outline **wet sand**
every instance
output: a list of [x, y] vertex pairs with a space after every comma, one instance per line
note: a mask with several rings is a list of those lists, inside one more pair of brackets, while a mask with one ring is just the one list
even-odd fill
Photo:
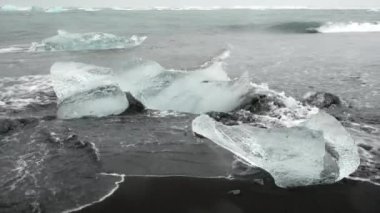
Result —
[[241, 180], [215, 179], [180, 177], [126, 177], [125, 181], [115, 193], [103, 201], [78, 211], [82, 213], [107, 212], [117, 213], [121, 212], [136, 213], [143, 213], [147, 212], [152, 213], [228, 213], [270, 213], [274, 212], [295, 213], [348, 213], [352, 212], [375, 213], [380, 212], [380, 187], [368, 183], [349, 180], [344, 180], [338, 183], [331, 185], [324, 185], [287, 189], [283, 189], [273, 186], [264, 186], [248, 181]]

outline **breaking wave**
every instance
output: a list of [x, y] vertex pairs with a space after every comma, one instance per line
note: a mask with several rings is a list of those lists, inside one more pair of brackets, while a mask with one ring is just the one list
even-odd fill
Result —
[[9, 12], [15, 12], [30, 11], [34, 8], [32, 7], [20, 7], [12, 5], [4, 5], [0, 7], [0, 11]]
[[59, 7], [50, 7], [52, 8], [48, 8], [44, 10], [45, 12], [50, 13], [60, 13], [68, 11], [70, 11], [70, 10], [69, 8]]
[[316, 31], [314, 29], [319, 27], [323, 24], [319, 22], [286, 22], [284, 23], [276, 24], [270, 27], [269, 28], [270, 31], [273, 31], [283, 33], [316, 33]]
[[13, 53], [25, 51], [27, 49], [20, 47], [8, 47], [4, 48], [0, 48], [0, 54], [5, 53]]
[[380, 8], [372, 8], [367, 10], [370, 12], [380, 12]]
[[145, 36], [139, 37], [135, 35], [129, 38], [117, 36], [112, 34], [91, 32], [92, 33], [69, 33], [62, 30], [58, 30], [58, 35], [42, 40], [44, 41], [32, 43], [29, 51], [67, 51], [90, 50], [120, 49], [129, 48], [137, 46], [143, 43], [146, 38]]
[[[45, 8], [33, 6], [22, 7], [13, 5], [4, 5], [0, 7], [0, 12], [37, 12], [56, 13], [60, 13], [75, 10], [77, 10], [78, 9], [73, 8], [61, 7], [58, 6], [54, 7]], [[79, 10], [81, 10], [79, 7], [78, 10]]]
[[371, 22], [373, 23], [365, 22], [361, 23], [359, 22], [339, 23], [331, 22], [329, 22], [325, 24], [316, 28], [311, 28], [308, 30], [323, 33], [340, 33], [361, 32], [380, 32], [380, 22]]
[[124, 174], [110, 173], [100, 173], [100, 175], [107, 176], [111, 176], [120, 178], [120, 180], [115, 182], [114, 184], [115, 184], [114, 188], [111, 189], [107, 194], [103, 196], [99, 199], [90, 203], [88, 203], [72, 209], [65, 210], [61, 213], [66, 213], [77, 212], [85, 208], [93, 205], [97, 203], [99, 203], [103, 201], [107, 198], [111, 196], [120, 186], [125, 180], [125, 176]]
[[[276, 32], [285, 33], [339, 33], [360, 32], [380, 32], [380, 22], [361, 22], [363, 23], [357, 22], [329, 22], [325, 23], [321, 22], [286, 22], [284, 23], [276, 24], [268, 28], [268, 30]], [[236, 26], [233, 28], [247, 28], [247, 26]], [[248, 26], [251, 27], [253, 26]]]
[[46, 8], [37, 7], [33, 6], [27, 7], [22, 7], [11, 5], [4, 5], [0, 7], [0, 11], [5, 12], [37, 12], [56, 13], [61, 13], [71, 11], [79, 11], [94, 12], [103, 10], [105, 8], [99, 8], [81, 7], [77, 8], [71, 7], [62, 7], [58, 6]]
[[30, 105], [37, 104], [44, 105], [57, 102], [51, 85], [51, 81], [49, 76], [45, 75], [31, 75], [29, 76], [25, 76], [13, 78], [12, 77], [2, 78], [0, 80], [0, 106], [2, 109], [0, 111], [2, 114], [2, 110], [20, 110]]
[[100, 8], [88, 8], [82, 7], [77, 9], [80, 10], [88, 12], [95, 12], [103, 10]]
[[117, 36], [112, 34], [95, 32], [85, 33], [70, 33], [63, 30], [58, 30], [58, 35], [51, 37], [45, 39], [40, 42], [33, 42], [29, 47], [13, 46], [0, 49], [0, 53], [31, 52], [40, 52], [63, 51], [72, 51], [95, 50], [120, 49], [125, 49], [135, 47], [140, 45], [144, 42], [147, 37], [145, 36], [138, 36], [134, 35], [128, 38], [128, 37]]

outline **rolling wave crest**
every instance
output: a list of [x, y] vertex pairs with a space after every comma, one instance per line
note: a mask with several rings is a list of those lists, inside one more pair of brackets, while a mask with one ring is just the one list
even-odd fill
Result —
[[371, 23], [367, 22], [359, 23], [359, 22], [339, 23], [329, 22], [317, 28], [314, 28], [315, 31], [319, 33], [341, 33], [360, 32], [380, 32], [380, 22], [375, 22]]

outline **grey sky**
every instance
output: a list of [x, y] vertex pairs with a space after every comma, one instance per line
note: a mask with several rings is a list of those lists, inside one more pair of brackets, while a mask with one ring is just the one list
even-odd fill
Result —
[[322, 8], [344, 8], [351, 7], [358, 8], [367, 8], [380, 7], [380, 0], [0, 0], [0, 5], [9, 4], [20, 6], [40, 6], [44, 7], [59, 6], [74, 6], [97, 7], [109, 7], [113, 6], [126, 7], [146, 7], [163, 6], [172, 7], [195, 6], [206, 7], [215, 6], [230, 7], [238, 5], [243, 6], [302, 6]]

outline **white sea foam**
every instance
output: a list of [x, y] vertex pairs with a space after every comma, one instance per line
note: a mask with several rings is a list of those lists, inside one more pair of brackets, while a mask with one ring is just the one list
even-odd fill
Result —
[[367, 10], [370, 12], [380, 12], [380, 8], [372, 8]]
[[323, 33], [344, 33], [365, 32], [380, 32], [380, 22], [371, 22], [373, 23], [367, 22], [360, 23], [358, 22], [350, 22], [346, 23], [342, 22], [343, 23], [333, 22], [329, 22], [319, 27], [314, 29], [318, 32]]
[[77, 9], [80, 10], [88, 12], [95, 12], [103, 10], [100, 8], [90, 8], [82, 7]]
[[119, 11], [128, 11], [133, 10], [133, 8], [121, 7], [113, 7], [108, 9]]
[[0, 7], [0, 11], [9, 12], [16, 12], [31, 11], [33, 7], [20, 7], [12, 5], [4, 5]]
[[71, 10], [68, 8], [62, 7], [56, 6], [58, 7], [53, 7], [45, 9], [45, 12], [48, 13], [60, 13], [65, 12]]
[[165, 110], [163, 111], [155, 111], [149, 112], [148, 116], [153, 117], [179, 117], [186, 116], [186, 114], [176, 111]]
[[91, 12], [99, 11], [103, 9], [101, 8], [93, 8], [81, 7], [77, 8], [71, 7], [64, 7], [60, 6], [50, 7], [45, 8], [37, 7], [33, 6], [23, 7], [12, 5], [4, 5], [0, 7], [0, 11], [7, 12], [32, 12], [30, 11], [37, 12], [56, 13], [61, 13], [76, 10]]
[[[350, 176], [346, 178], [349, 179], [357, 181], [366, 182], [367, 182], [377, 186], [380, 186], [380, 183], [375, 182], [369, 179], [370, 178], [366, 178], [354, 177]], [[380, 178], [379, 176], [378, 178]]]
[[93, 50], [116, 49], [120, 49], [129, 48], [141, 45], [145, 40], [147, 36], [141, 36], [141, 37], [134, 35], [129, 38], [106, 33], [95, 32], [83, 33], [70, 33], [63, 30], [58, 30], [58, 35], [50, 37], [45, 39], [40, 42], [33, 42], [28, 51], [34, 52], [47, 51], [70, 51]]
[[266, 6], [235, 6], [231, 8], [234, 9], [241, 9], [258, 10], [293, 10], [310, 9], [314, 9], [309, 7], [303, 6], [270, 6], [272, 7]]
[[319, 112], [318, 108], [306, 105], [304, 105], [299, 101], [292, 97], [285, 94], [285, 92], [280, 92], [270, 89], [268, 85], [264, 83], [262, 84], [251, 83], [251, 86], [255, 89], [255, 93], [259, 94], [263, 94], [281, 101], [286, 107], [280, 107], [272, 106], [271, 112], [271, 116], [265, 115], [257, 115], [257, 119], [266, 126], [271, 125], [278, 125], [286, 127], [293, 127], [298, 125]]
[[70, 33], [64, 30], [58, 30], [57, 35], [44, 39], [39, 42], [33, 42], [29, 45], [15, 45], [8, 47], [0, 48], [0, 54], [10, 53], [25, 52], [39, 52], [62, 51], [72, 51], [95, 50], [118, 49], [126, 49], [135, 47], [140, 45], [146, 40], [147, 36], [139, 36], [133, 35], [130, 37], [119, 36], [107, 33], [98, 32], [78, 33]]
[[7, 47], [5, 48], [0, 48], [0, 54], [5, 53], [12, 53], [21, 52], [25, 51], [25, 48], [17, 47]]
[[55, 98], [50, 96], [53, 94], [53, 90], [51, 84], [50, 76], [46, 75], [31, 75], [29, 76], [0, 78], [0, 107], [7, 109], [21, 109], [31, 104], [47, 104], [55, 102]]
[[95, 204], [103, 201], [107, 198], [111, 196], [111, 195], [121, 186], [119, 185], [125, 181], [125, 176], [124, 174], [110, 173], [100, 173], [100, 175], [107, 176], [119, 177], [120, 179], [120, 180], [115, 182], [115, 187], [110, 190], [110, 192], [105, 195], [98, 200], [81, 206], [71, 209], [63, 211], [62, 213], [67, 213], [74, 212], [78, 211]]
[[94, 151], [95, 157], [96, 155], [96, 160], [99, 161], [100, 161], [100, 153], [98, 148], [95, 143], [91, 142], [90, 141], [91, 147]]
[[349, 179], [368, 182], [376, 185], [380, 185], [380, 176], [378, 172], [379, 165], [380, 147], [378, 143], [379, 139], [379, 135], [377, 132], [373, 132], [363, 131], [363, 124], [349, 123], [352, 125], [348, 129], [350, 133], [355, 140], [359, 146], [359, 153], [361, 158], [360, 169], [349, 177], [347, 178]]

